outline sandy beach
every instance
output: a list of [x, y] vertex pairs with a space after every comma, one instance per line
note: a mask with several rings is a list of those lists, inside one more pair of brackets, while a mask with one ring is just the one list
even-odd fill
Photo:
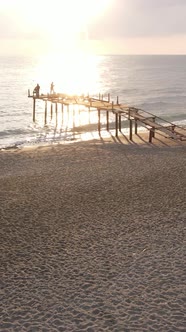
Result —
[[186, 275], [185, 253], [186, 249], [185, 233], [186, 219], [186, 143], [177, 143], [167, 139], [154, 140], [153, 144], [146, 143], [143, 138], [130, 144], [127, 140], [110, 138], [83, 142], [10, 150], [0, 152], [0, 246], [1, 252], [0, 273], [1, 277], [0, 324], [0, 332], [55, 332], [59, 331], [90, 332], [113, 331], [111, 332], [143, 331], [166, 332], [185, 331]]

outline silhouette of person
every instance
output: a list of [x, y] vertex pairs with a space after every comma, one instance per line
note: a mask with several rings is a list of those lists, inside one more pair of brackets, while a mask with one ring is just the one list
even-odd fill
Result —
[[37, 96], [35, 97], [39, 97], [40, 87], [40, 86], [41, 85], [37, 84], [33, 91], [33, 95], [34, 94]]
[[53, 94], [54, 92], [54, 83], [52, 81], [50, 88], [50, 94]]

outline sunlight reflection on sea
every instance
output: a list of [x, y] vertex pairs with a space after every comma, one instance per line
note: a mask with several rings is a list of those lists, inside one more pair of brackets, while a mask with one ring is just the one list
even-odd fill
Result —
[[52, 80], [55, 85], [55, 90], [56, 94], [61, 92], [69, 94], [82, 94], [95, 93], [99, 92], [102, 87], [99, 81], [100, 65], [105, 61], [103, 56], [98, 57], [93, 55], [82, 55], [81, 53], [61, 55], [50, 55], [39, 58], [37, 73], [35, 80], [39, 82], [41, 87], [41, 93], [50, 93], [50, 84]]

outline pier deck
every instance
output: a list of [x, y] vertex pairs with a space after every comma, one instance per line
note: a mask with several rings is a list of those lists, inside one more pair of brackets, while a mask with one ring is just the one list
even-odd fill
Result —
[[51, 102], [51, 109], [53, 104], [55, 104], [57, 110], [57, 104], [61, 104], [63, 109], [63, 105], [69, 107], [69, 105], [77, 105], [87, 107], [88, 110], [93, 109], [97, 109], [98, 113], [98, 130], [101, 135], [101, 128], [100, 111], [106, 111], [107, 126], [107, 130], [109, 130], [109, 113], [112, 112], [115, 116], [115, 134], [117, 138], [119, 131], [121, 132], [121, 118], [127, 118], [129, 122], [129, 139], [132, 140], [133, 130], [133, 122], [135, 125], [135, 134], [137, 134], [138, 126], [139, 123], [149, 131], [149, 142], [152, 142], [152, 138], [155, 137], [155, 130], [159, 134], [165, 137], [181, 141], [186, 140], [186, 129], [182, 127], [178, 126], [142, 109], [119, 103], [119, 99], [117, 96], [117, 102], [115, 103], [110, 101], [110, 94], [105, 100], [100, 93], [98, 98], [88, 96], [80, 95], [69, 95], [61, 93], [51, 94], [31, 95], [28, 89], [28, 97], [33, 99], [33, 121], [35, 122], [36, 101], [37, 99], [41, 100], [45, 102], [45, 125], [47, 121], [47, 102]]

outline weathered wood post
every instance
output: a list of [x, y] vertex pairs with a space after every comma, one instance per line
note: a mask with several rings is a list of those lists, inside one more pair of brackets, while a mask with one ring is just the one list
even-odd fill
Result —
[[110, 93], [108, 93], [108, 101], [110, 104]]
[[51, 100], [51, 107], [50, 111], [51, 121], [53, 118], [53, 104]]
[[35, 113], [36, 103], [36, 99], [37, 98], [33, 97], [33, 121], [35, 124]]
[[57, 128], [58, 120], [58, 105], [56, 101], [55, 106], [56, 120], [56, 126]]
[[100, 137], [101, 131], [101, 126], [100, 113], [100, 109], [98, 109], [98, 132]]
[[119, 114], [119, 130], [121, 133], [121, 114]]
[[133, 122], [130, 116], [130, 107], [128, 113], [129, 127], [129, 139], [132, 140], [132, 136]]
[[130, 109], [129, 107], [128, 114], [128, 118], [130, 121]]
[[[155, 136], [155, 128], [153, 127], [151, 127], [149, 131], [149, 143], [153, 142], [152, 141], [152, 138], [156, 137]], [[155, 122], [155, 117], [152, 117], [152, 121]]]
[[129, 138], [132, 142], [132, 134], [133, 126], [133, 122], [131, 118], [129, 121]]
[[47, 122], [47, 101], [45, 101], [45, 112], [44, 123], [46, 126]]
[[117, 106], [119, 103], [119, 97], [117, 95]]
[[62, 102], [61, 107], [61, 118], [63, 124], [64, 116], [64, 106]]
[[116, 111], [115, 116], [115, 136], [118, 137], [118, 114]]
[[106, 110], [106, 119], [107, 131], [109, 131], [109, 110]]
[[72, 114], [73, 126], [73, 132], [74, 134], [75, 120], [75, 109], [73, 104]]
[[69, 124], [69, 119], [70, 113], [69, 115], [70, 111], [70, 108], [68, 103], [67, 108], [67, 116], [68, 126]]
[[[151, 128], [153, 129], [152, 132], [152, 136], [154, 139], [155, 135], [155, 128]], [[155, 122], [155, 117], [152, 118], [153, 122]]]
[[135, 134], [139, 133], [137, 131], [138, 127], [138, 123], [136, 118], [135, 121]]
[[150, 128], [149, 133], [149, 143], [152, 143], [153, 132], [153, 128]]

